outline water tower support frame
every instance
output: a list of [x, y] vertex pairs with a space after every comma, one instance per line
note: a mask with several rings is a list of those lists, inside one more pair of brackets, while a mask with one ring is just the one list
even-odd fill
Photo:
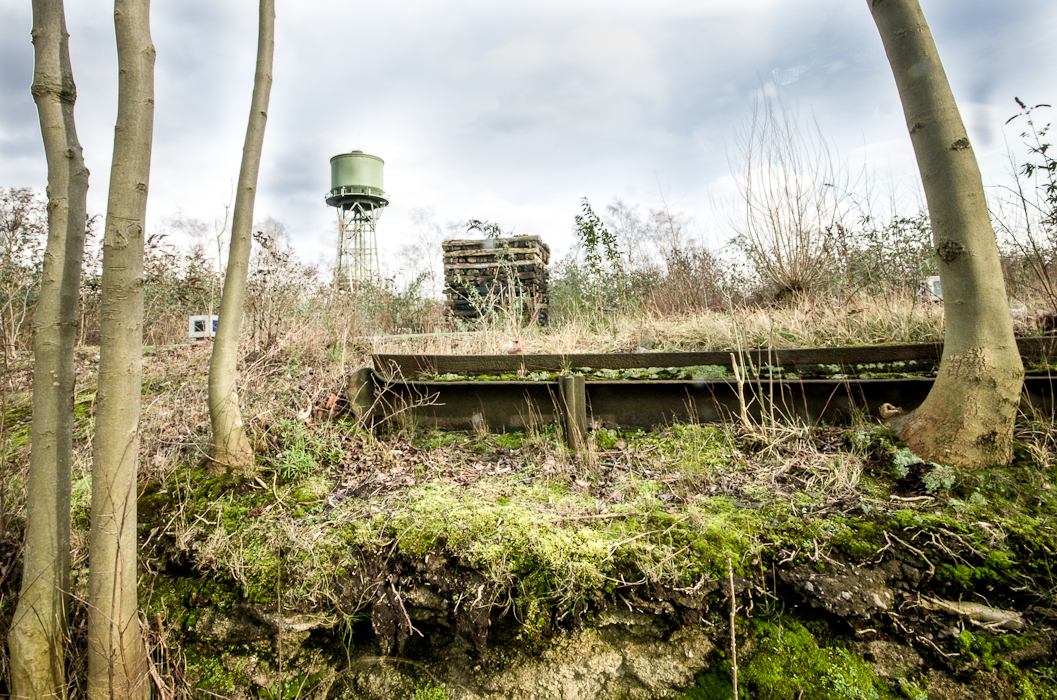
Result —
[[352, 289], [367, 284], [377, 284], [380, 269], [377, 244], [376, 225], [384, 207], [369, 201], [356, 201], [345, 207], [338, 207], [339, 240], [335, 270], [335, 282], [339, 289]]

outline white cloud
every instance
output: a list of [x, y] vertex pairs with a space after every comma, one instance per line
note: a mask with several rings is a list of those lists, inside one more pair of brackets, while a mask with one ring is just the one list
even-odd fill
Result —
[[[818, 120], [841, 154], [899, 178], [915, 174], [913, 157], [891, 75], [866, 6], [844, 0], [675, 0], [658, 4], [633, 0], [542, 0], [531, 5], [465, 0], [444, 4], [419, 0], [351, 6], [308, 0], [278, 9], [275, 76], [256, 213], [283, 220], [307, 259], [331, 259], [333, 211], [323, 205], [330, 156], [357, 147], [385, 158], [387, 187], [394, 202], [379, 224], [379, 238], [392, 246], [412, 230], [411, 208], [432, 205], [440, 221], [487, 217], [519, 232], [541, 234], [557, 248], [570, 245], [572, 220], [584, 195], [601, 207], [617, 196], [655, 207], [661, 191], [710, 229], [709, 188], [721, 188], [727, 173], [726, 144], [750, 113], [750, 95], [763, 78], [781, 86], [784, 99]], [[153, 36], [158, 49], [155, 148], [148, 216], [158, 223], [178, 209], [208, 221], [219, 216], [238, 168], [253, 73], [256, 17], [231, 0], [189, 0], [155, 6]], [[1011, 114], [1013, 94], [1034, 102], [1053, 100], [1052, 76], [1057, 73], [1057, 3], [1047, 0], [968, 6], [956, 0], [923, 1], [985, 172], [1003, 174], [1001, 122]], [[78, 127], [92, 174], [91, 207], [103, 212], [116, 107], [116, 70], [111, 7], [101, 0], [86, 0], [67, 5], [75, 74], [79, 86]], [[32, 68], [28, 3], [0, 0], [0, 186], [44, 185], [42, 150], [28, 89]]]

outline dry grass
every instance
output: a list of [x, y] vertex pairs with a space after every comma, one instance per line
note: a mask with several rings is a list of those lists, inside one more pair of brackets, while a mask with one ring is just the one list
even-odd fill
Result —
[[[320, 555], [348, 550], [350, 541], [366, 547], [398, 537], [427, 550], [441, 535], [454, 539], [469, 531], [465, 552], [497, 581], [515, 581], [504, 545], [510, 540], [547, 563], [559, 595], [574, 600], [610, 574], [613, 557], [634, 557], [643, 581], [605, 580], [621, 587], [648, 585], [687, 586], [688, 546], [698, 536], [717, 538], [717, 562], [752, 560], [761, 540], [757, 520], [762, 508], [809, 517], [854, 512], [870, 499], [870, 459], [850, 448], [844, 429], [806, 428], [769, 415], [763, 425], [677, 426], [654, 434], [631, 437], [593, 433], [583, 454], [569, 453], [549, 426], [519, 437], [479, 434], [428, 436], [410, 426], [381, 437], [330, 423], [320, 406], [349, 370], [369, 364], [371, 352], [498, 353], [519, 337], [528, 353], [610, 352], [782, 347], [933, 341], [942, 338], [942, 308], [910, 298], [888, 298], [841, 310], [834, 304], [803, 301], [790, 307], [742, 309], [675, 319], [653, 315], [555, 327], [518, 329], [502, 323], [484, 333], [363, 340], [337, 330], [341, 321], [293, 326], [265, 348], [246, 341], [239, 385], [248, 432], [263, 463], [261, 481], [242, 485], [242, 493], [201, 500], [202, 485], [194, 482], [194, 466], [205, 460], [209, 434], [206, 388], [210, 344], [158, 347], [145, 356], [140, 478], [196, 495], [198, 502], [173, 502], [143, 543], [146, 570], [162, 565], [149, 548], [167, 547], [203, 571], [229, 576], [249, 590], [268, 581], [280, 542], [284, 559], [299, 563], [294, 574], [283, 572], [284, 599], [312, 610], [328, 608], [337, 587]], [[78, 431], [75, 447], [73, 552], [76, 593], [84, 593], [96, 354], [92, 348], [78, 354]], [[285, 479], [280, 456], [287, 447], [283, 426], [296, 423], [315, 445], [338, 443], [336, 457], [317, 461], [311, 476]], [[1053, 463], [1053, 422], [1022, 427], [1022, 440], [1040, 465]], [[181, 663], [167, 646], [173, 635], [161, 617], [148, 621], [161, 674]], [[238, 510], [224, 527], [225, 510], [258, 497], [267, 503], [249, 514]], [[9, 388], [21, 406], [29, 403], [26, 371]], [[815, 557], [826, 555], [824, 533], [810, 536]], [[575, 552], [566, 547], [579, 536]]]
[[593, 322], [582, 321], [553, 327], [531, 327], [523, 329], [500, 323], [491, 330], [479, 333], [397, 338], [378, 337], [363, 340], [357, 346], [363, 356], [374, 353], [471, 354], [502, 354], [510, 344], [519, 339], [526, 353], [623, 352], [674, 350], [719, 350], [745, 348], [833, 347], [837, 346], [888, 343], [938, 342], [942, 340], [943, 306], [925, 302], [914, 296], [893, 295], [874, 299], [860, 299], [853, 305], [841, 305], [836, 302], [804, 299], [785, 307], [751, 307], [673, 317], [646, 312], [636, 316], [624, 316]]

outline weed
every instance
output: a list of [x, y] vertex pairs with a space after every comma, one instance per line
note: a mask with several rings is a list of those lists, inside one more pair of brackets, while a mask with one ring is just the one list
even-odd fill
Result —
[[310, 434], [302, 422], [288, 419], [284, 419], [278, 425], [279, 439], [284, 448], [275, 461], [275, 469], [285, 482], [299, 482], [317, 472], [323, 464], [340, 459], [341, 451], [333, 435], [324, 434]]

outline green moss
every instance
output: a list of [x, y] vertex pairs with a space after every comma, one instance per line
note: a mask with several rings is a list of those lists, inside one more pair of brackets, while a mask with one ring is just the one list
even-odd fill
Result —
[[249, 508], [244, 505], [231, 505], [224, 508], [220, 514], [220, 524], [226, 531], [234, 531], [240, 528], [245, 521], [249, 512]]
[[927, 691], [923, 690], [917, 683], [901, 676], [898, 680], [899, 691], [906, 700], [929, 700]]
[[32, 416], [31, 405], [27, 404], [23, 406], [9, 407], [3, 429], [3, 438], [8, 442], [8, 449], [19, 450], [27, 450], [30, 444], [31, 434], [31, 422]]
[[71, 497], [71, 528], [88, 533], [90, 528], [91, 485], [92, 481], [90, 473], [79, 477], [74, 477], [72, 484]]
[[799, 622], [788, 620], [773, 622], [751, 620], [751, 629], [757, 637], [755, 651], [739, 672], [739, 682], [752, 689], [759, 700], [884, 700], [895, 697], [887, 683], [877, 677], [867, 663], [847, 649], [838, 645], [820, 646], [812, 632]]
[[240, 598], [240, 591], [233, 579], [219, 576], [209, 577], [190, 577], [174, 575], [163, 575], [141, 582], [141, 597], [147, 610], [152, 616], [161, 615], [171, 624], [180, 629], [191, 629], [197, 621], [200, 609], [213, 608], [223, 612], [230, 610]]
[[171, 507], [172, 495], [160, 481], [149, 481], [139, 485], [137, 500], [138, 519], [140, 523], [152, 523], [163, 513]]
[[235, 692], [237, 686], [245, 685], [245, 681], [237, 673], [224, 667], [219, 654], [206, 650], [200, 650], [192, 647], [185, 650], [186, 668], [186, 675], [195, 687], [223, 696], [229, 696]]
[[819, 528], [819, 533], [824, 539], [828, 539], [830, 545], [839, 549], [854, 559], [865, 559], [875, 554], [885, 544], [884, 535], [885, 528], [882, 523], [871, 520], [860, 520], [837, 517], [828, 518], [825, 526]]
[[[844, 366], [831, 364], [813, 364], [790, 367], [763, 364], [757, 367], [746, 367], [743, 376], [749, 379], [842, 378], [846, 376], [856, 376], [862, 378], [901, 378], [934, 375], [937, 365], [934, 360], [882, 363], [863, 363]], [[679, 367], [649, 367], [616, 369], [584, 367], [568, 367], [563, 370], [582, 375], [588, 380], [614, 381], [627, 380], [660, 380], [731, 381], [737, 378], [731, 368], [725, 365], [695, 365]], [[465, 381], [556, 381], [562, 372], [545, 370], [523, 373], [486, 373], [482, 374], [448, 373], [423, 377], [431, 381], [451, 382]]]
[[[568, 610], [581, 611], [609, 594], [692, 587], [702, 580], [726, 579], [728, 562], [741, 577], [771, 576], [771, 562], [824, 565], [825, 557], [808, 557], [811, 551], [865, 562], [886, 546], [901, 548], [892, 536], [925, 550], [937, 570], [927, 584], [940, 596], [992, 586], [997, 606], [1015, 585], [1053, 588], [1052, 559], [1057, 548], [1056, 505], [1045, 499], [1044, 481], [1057, 482], [1056, 475], [1029, 465], [963, 474], [928, 501], [908, 504], [890, 500], [890, 494], [905, 495], [908, 483], [891, 478], [901, 443], [884, 429], [850, 431], [848, 440], [873, 470], [870, 489], [858, 501], [844, 500], [838, 510], [825, 506], [832, 493], [807, 493], [782, 480], [779, 494], [768, 484], [754, 483], [737, 437], [715, 426], [674, 426], [656, 433], [595, 431], [595, 442], [604, 451], [626, 442], [630, 468], [613, 469], [610, 456], [573, 456], [544, 443], [556, 435], [551, 427], [535, 433], [503, 435], [433, 432], [413, 438], [417, 447], [445, 452], [420, 458], [433, 478], [423, 485], [372, 492], [373, 485], [333, 508], [324, 501], [333, 485], [360, 474], [354, 470], [275, 480], [266, 472], [266, 486], [212, 478], [198, 465], [179, 465], [164, 485], [148, 484], [140, 495], [144, 513], [177, 513], [189, 546], [173, 556], [225, 585], [215, 593], [183, 583], [155, 587], [153, 608], [185, 629], [194, 626], [201, 603], [231, 606], [236, 599], [273, 606], [280, 574], [284, 603], [292, 609], [327, 609], [341, 580], [354, 578], [369, 557], [420, 560], [436, 551], [448, 555], [452, 567], [474, 574], [474, 591], [494, 591], [523, 626], [510, 636], [518, 649], [539, 650], [549, 643], [550, 621]], [[887, 698], [897, 691], [876, 680], [858, 657], [809, 626], [791, 621], [753, 627], [755, 654], [740, 667], [743, 684], [761, 698], [863, 698]], [[324, 430], [302, 425], [274, 437], [274, 452], [262, 454], [263, 463], [277, 470], [291, 449], [300, 449], [313, 459], [313, 473], [329, 468], [331, 447], [347, 450]], [[1006, 667], [993, 639], [965, 639], [965, 664], [991, 664], [1040, 697], [1047, 677]], [[494, 454], [499, 450], [523, 450], [513, 473], [466, 481], [459, 476], [488, 460], [458, 463], [458, 454]], [[692, 698], [722, 697], [730, 682], [718, 671], [689, 692]], [[946, 557], [930, 541], [933, 536], [961, 558]], [[223, 685], [224, 673], [207, 665], [203, 673]], [[709, 490], [708, 482], [725, 485], [731, 495]], [[908, 698], [919, 694], [911, 682], [902, 692]], [[168, 515], [154, 518], [152, 525], [170, 523]], [[368, 442], [366, 450], [386, 447]], [[541, 469], [551, 459], [557, 468]], [[433, 466], [444, 459], [443, 473]]]
[[492, 436], [496, 446], [505, 449], [521, 449], [530, 438], [523, 432], [512, 432], [510, 433], [502, 433]]
[[592, 527], [585, 527], [572, 530], [561, 527], [559, 523], [540, 522], [538, 513], [525, 508], [523, 503], [478, 502], [468, 501], [443, 490], [428, 488], [422, 490], [406, 510], [391, 514], [391, 527], [400, 534], [400, 551], [421, 557], [441, 545], [448, 551], [461, 553], [473, 565], [488, 571], [495, 580], [508, 581], [521, 576], [534, 576], [541, 579], [541, 585], [551, 585], [551, 579], [562, 578], [573, 591], [600, 587], [604, 578], [599, 564], [611, 553], [611, 541]]
[[416, 688], [411, 700], [449, 700], [449, 693], [442, 687], [431, 682], [423, 686]]
[[435, 429], [424, 433], [418, 434], [414, 437], [413, 444], [417, 447], [428, 450], [452, 446], [463, 440], [463, 434]]
[[1031, 669], [1018, 669], [1014, 681], [1018, 696], [1022, 700], [1057, 700], [1057, 667], [1048, 666]]
[[695, 677], [695, 685], [680, 696], [678, 700], [729, 700], [734, 697], [731, 677], [726, 672], [719, 670], [710, 670]]
[[1001, 658], [1004, 654], [1029, 647], [1033, 641], [1031, 635], [994, 635], [984, 632], [974, 633], [968, 630], [963, 630], [959, 635], [956, 641], [957, 648], [964, 662], [981, 668], [988, 671], [998, 667], [1011, 678], [1015, 678], [1020, 675], [1018, 669]]
[[632, 446], [638, 448], [648, 447], [656, 449], [665, 457], [666, 469], [700, 477], [711, 477], [717, 469], [730, 464], [733, 449], [728, 434], [716, 426], [692, 425], [677, 424], [664, 431], [644, 435], [630, 440]]
[[306, 479], [291, 490], [291, 495], [298, 503], [307, 504], [317, 503], [325, 500], [331, 489], [330, 483], [324, 478], [319, 476]]
[[5, 431], [9, 431], [20, 425], [27, 425], [31, 422], [32, 414], [32, 407], [31, 394], [24, 391], [16, 401], [16, 396], [9, 394], [7, 407], [4, 419], [3, 427]]

